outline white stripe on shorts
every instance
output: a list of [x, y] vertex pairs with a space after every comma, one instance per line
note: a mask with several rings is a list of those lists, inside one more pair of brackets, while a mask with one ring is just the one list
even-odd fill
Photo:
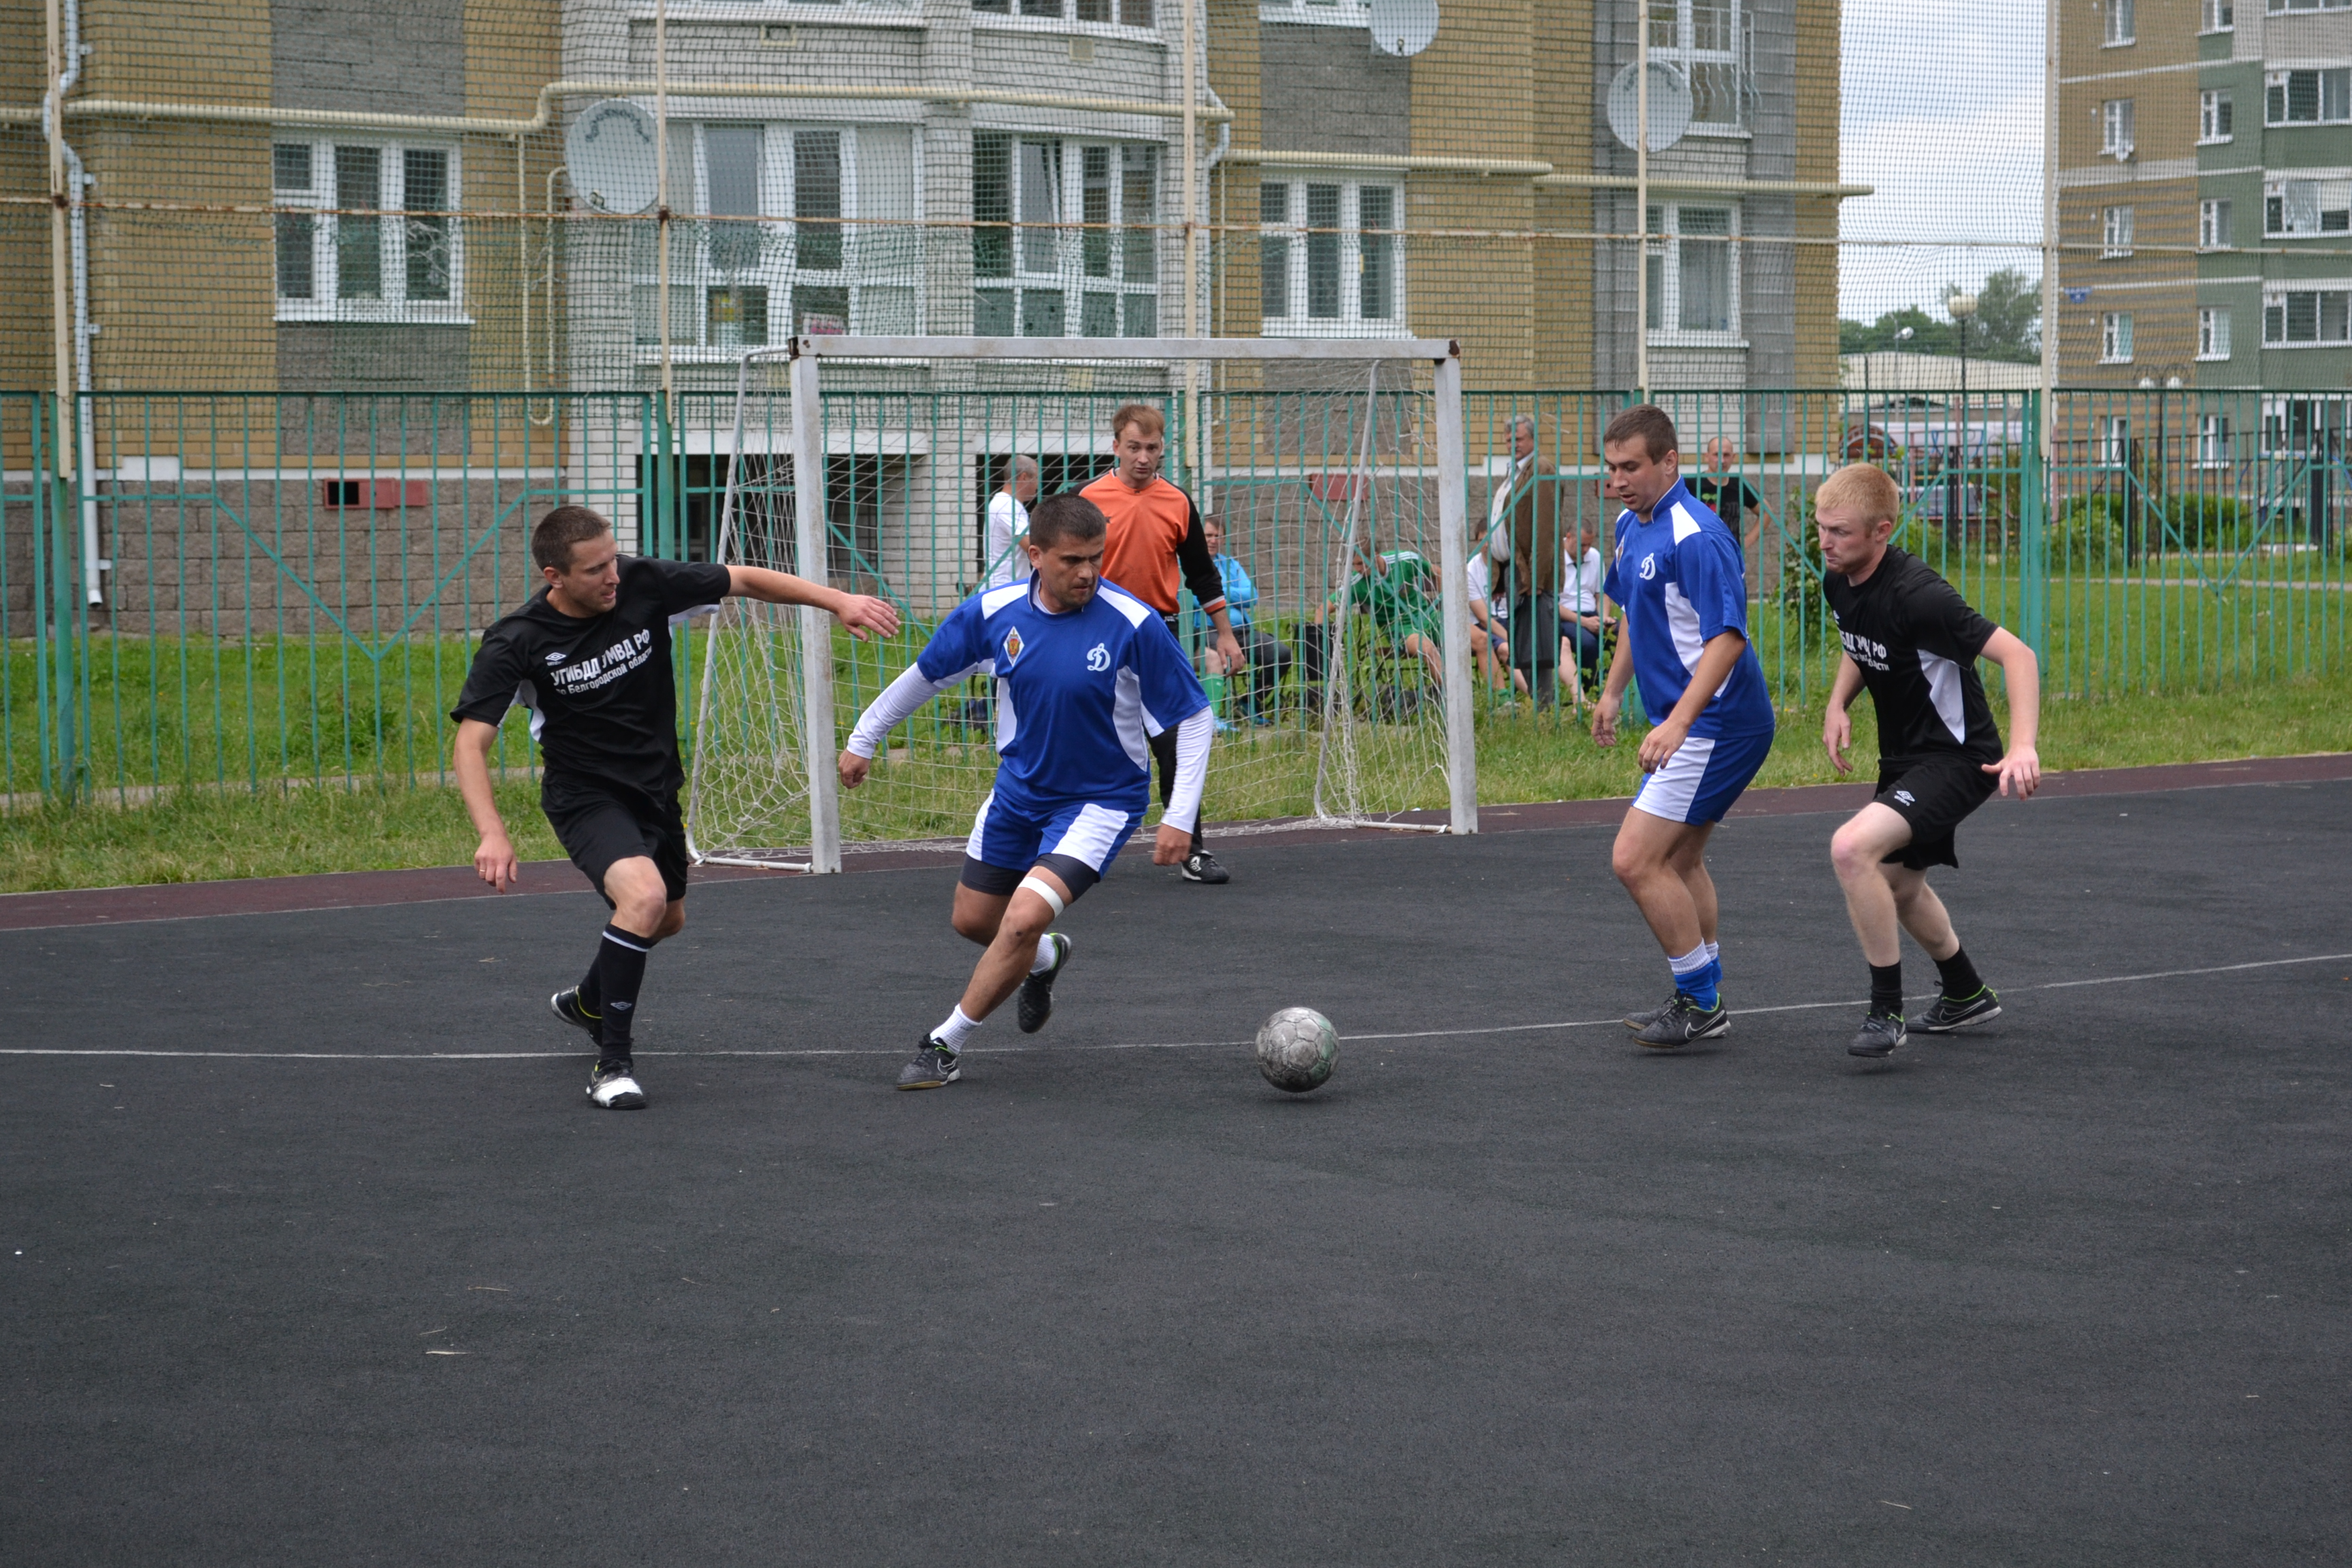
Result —
[[1106, 871], [1111, 847], [1128, 821], [1128, 815], [1091, 804], [1083, 807], [1059, 842], [1050, 847], [1050, 852], [1076, 858], [1099, 873]]
[[989, 812], [993, 801], [992, 790], [983, 800], [977, 811], [966, 847], [966, 856], [974, 860], [982, 860], [983, 837]]
[[1671, 822], [1686, 823], [1716, 744], [1715, 738], [1686, 738], [1664, 766], [1648, 776], [1633, 803], [1633, 808]]

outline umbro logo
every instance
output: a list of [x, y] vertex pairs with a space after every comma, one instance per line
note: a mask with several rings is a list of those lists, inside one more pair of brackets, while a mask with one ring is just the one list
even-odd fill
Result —
[[1087, 670], [1098, 672], [1109, 669], [1111, 659], [1106, 644], [1098, 643], [1087, 653], [1086, 663]]
[[1907, 805], [1916, 805], [1916, 798], [1909, 791], [1897, 789], [1893, 795], [1893, 798]]
[[561, 651], [548, 653], [545, 657], [545, 663], [551, 667], [562, 664], [569, 655]]

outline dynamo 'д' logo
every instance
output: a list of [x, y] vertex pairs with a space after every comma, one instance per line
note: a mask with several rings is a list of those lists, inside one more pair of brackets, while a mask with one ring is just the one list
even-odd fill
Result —
[[1644, 555], [1637, 575], [1644, 582], [1653, 580], [1656, 573], [1656, 558], [1654, 554]]
[[1111, 660], [1106, 643], [1097, 643], [1088, 653], [1086, 659], [1086, 665], [1088, 670], [1097, 672], [1106, 670], [1109, 668]]

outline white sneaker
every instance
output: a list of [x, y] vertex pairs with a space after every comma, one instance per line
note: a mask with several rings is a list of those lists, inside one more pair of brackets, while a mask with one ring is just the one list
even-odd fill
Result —
[[641, 1109], [647, 1105], [647, 1097], [634, 1078], [632, 1065], [625, 1061], [614, 1064], [600, 1064], [593, 1072], [586, 1094], [597, 1108], [616, 1110]]

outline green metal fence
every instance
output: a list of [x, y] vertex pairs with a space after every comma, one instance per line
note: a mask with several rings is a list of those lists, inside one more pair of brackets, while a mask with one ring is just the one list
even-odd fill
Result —
[[[0, 393], [0, 792], [10, 803], [170, 789], [446, 780], [449, 709], [481, 628], [531, 591], [528, 527], [557, 500], [581, 500], [612, 512], [633, 548], [670, 557], [707, 556], [727, 483], [733, 399], [699, 394], [672, 406], [646, 395], [410, 396], [363, 395], [101, 394], [73, 400]], [[2352, 494], [2352, 392], [2062, 391], [2051, 410], [2048, 465], [2035, 394], [1916, 396], [1808, 391], [1664, 393], [1696, 488], [1738, 519], [1748, 543], [1756, 648], [1784, 706], [1817, 704], [1837, 657], [1818, 590], [1809, 497], [1834, 466], [1867, 456], [1895, 474], [1907, 505], [1900, 540], [2043, 654], [2045, 689], [2060, 698], [2193, 689], [2341, 672], [2347, 654], [2347, 510]], [[831, 572], [847, 584], [898, 596], [919, 622], [983, 579], [984, 467], [916, 505], [884, 496], [859, 456], [864, 392], [829, 393]], [[1219, 457], [1259, 424], [1302, 417], [1275, 392], [1231, 390], [1202, 401], [1202, 442], [1172, 430], [1173, 475], [1238, 520], [1232, 548], [1260, 581], [1282, 584], [1328, 545], [1333, 507], [1315, 479], [1355, 461], [1292, 429], [1297, 471], [1247, 470]], [[1598, 435], [1624, 394], [1473, 392], [1466, 400], [1469, 531], [1478, 537], [1513, 457], [1513, 420], [1528, 417], [1577, 548], [1608, 549], [1611, 511], [1599, 493]], [[1081, 481], [1104, 467], [1106, 397], [1071, 399], [1067, 425], [1050, 443], [1048, 489]], [[982, 394], [929, 394], [921, 414], [946, 445], [992, 453], [1006, 418]], [[1412, 479], [1406, 513], [1433, 517], [1433, 464]], [[534, 759], [519, 725], [504, 738], [498, 765], [527, 772]], [[883, 667], [845, 663], [845, 700], [869, 693]], [[790, 488], [780, 447], [755, 454], [773, 489]]]

